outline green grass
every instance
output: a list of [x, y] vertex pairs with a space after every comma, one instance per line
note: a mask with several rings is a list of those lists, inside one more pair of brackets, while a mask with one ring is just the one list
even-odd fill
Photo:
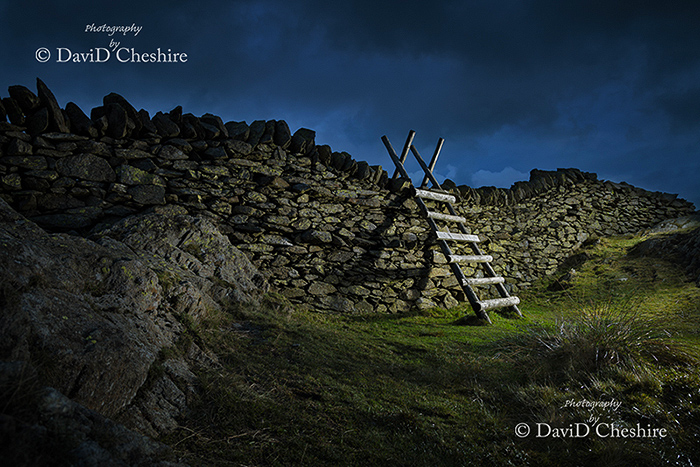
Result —
[[[587, 251], [588, 260], [579, 266], [564, 290], [548, 292], [551, 281], [544, 281], [523, 295], [522, 320], [492, 314], [493, 326], [455, 325], [470, 309], [432, 310], [420, 315], [333, 315], [296, 310], [278, 296], [270, 296], [261, 308], [242, 307], [188, 328], [193, 340], [206, 345], [218, 355], [221, 367], [200, 373], [200, 397], [177, 431], [163, 439], [192, 465], [409, 465], [413, 466], [460, 465], [696, 465], [700, 460], [700, 380], [697, 364], [700, 291], [670, 264], [657, 259], [625, 257], [625, 253], [639, 238], [605, 239]], [[593, 435], [582, 437], [536, 437], [537, 423], [566, 428], [586, 423], [595, 428], [593, 419], [607, 427], [665, 429], [667, 437], [615, 438]], [[616, 408], [590, 408], [579, 406], [586, 401], [620, 403]], [[527, 423], [533, 432], [522, 439], [514, 434], [518, 423]]]

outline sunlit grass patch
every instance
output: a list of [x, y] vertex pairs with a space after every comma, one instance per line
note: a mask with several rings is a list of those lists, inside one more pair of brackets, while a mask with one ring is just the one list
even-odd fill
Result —
[[[449, 311], [437, 308], [414, 314], [347, 315], [315, 313], [294, 308], [279, 295], [269, 294], [261, 306], [222, 311], [199, 325], [188, 327], [193, 339], [216, 354], [221, 366], [202, 370], [200, 398], [180, 428], [165, 440], [194, 465], [513, 465], [690, 465], [700, 460], [700, 381], [697, 352], [699, 290], [666, 261], [624, 256], [638, 238], [606, 239], [587, 250], [587, 261], [579, 264], [566, 289], [548, 292], [546, 282], [521, 295], [523, 319], [492, 312], [493, 326], [465, 326], [460, 318], [474, 314], [466, 304]], [[668, 428], [669, 439], [520, 439], [513, 434], [515, 424], [545, 422], [559, 427], [587, 421], [591, 415], [627, 427], [639, 425]], [[583, 400], [620, 402], [617, 410], [591, 410], [566, 404]]]

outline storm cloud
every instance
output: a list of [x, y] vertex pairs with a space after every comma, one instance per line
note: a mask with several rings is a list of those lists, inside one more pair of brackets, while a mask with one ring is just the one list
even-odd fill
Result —
[[[226, 120], [285, 119], [293, 128], [306, 127], [317, 130], [317, 140], [373, 164], [391, 165], [379, 138], [385, 133], [399, 147], [411, 128], [417, 131], [415, 143], [422, 154], [431, 154], [439, 137], [447, 139], [437, 169], [461, 185], [490, 181], [506, 186], [534, 168], [574, 167], [598, 173], [600, 178], [626, 182], [651, 190], [672, 192], [700, 204], [700, 60], [699, 3], [642, 1], [384, 1], [204, 1], [198, 2], [0, 2], [0, 66], [4, 85], [23, 84], [30, 87], [38, 75], [50, 86], [62, 105], [73, 100], [85, 110], [100, 105], [102, 96], [117, 91], [138, 107], [154, 112], [182, 105], [187, 113], [216, 113]], [[75, 63], [37, 62], [34, 52], [41, 46], [53, 52], [60, 46], [82, 53], [96, 47], [108, 47], [112, 40], [143, 54], [159, 49], [188, 54], [186, 63]], [[138, 36], [84, 32], [87, 24], [143, 27]]]

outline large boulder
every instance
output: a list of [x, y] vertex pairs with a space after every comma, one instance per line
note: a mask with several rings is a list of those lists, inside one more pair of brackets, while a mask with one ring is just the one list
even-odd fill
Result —
[[151, 214], [126, 218], [92, 240], [64, 234], [49, 234], [14, 211], [0, 198], [0, 308], [0, 360], [32, 362], [38, 369], [42, 384], [53, 387], [78, 403], [107, 417], [112, 417], [144, 434], [154, 436], [166, 433], [177, 426], [175, 419], [183, 413], [195, 392], [194, 366], [215, 363], [215, 357], [187, 339], [186, 348], [174, 353], [166, 351], [182, 345], [183, 322], [191, 324], [223, 312], [236, 301], [255, 302], [267, 288], [267, 283], [251, 263], [207, 220], [181, 215]]

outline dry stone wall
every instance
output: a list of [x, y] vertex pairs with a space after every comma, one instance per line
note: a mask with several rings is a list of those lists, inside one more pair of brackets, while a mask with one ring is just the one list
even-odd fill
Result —
[[[151, 116], [144, 110], [137, 111], [125, 98], [113, 93], [105, 96], [103, 106], [91, 110], [89, 118], [77, 105], [69, 102], [62, 110], [50, 90], [38, 79], [37, 94], [23, 86], [11, 86], [0, 107], [0, 195], [15, 209], [44, 228], [90, 236], [126, 217], [143, 212], [207, 216], [268, 277], [270, 284], [293, 302], [319, 310], [350, 312], [399, 312], [435, 306], [450, 307], [465, 299], [433, 241], [404, 180], [390, 180], [386, 171], [324, 145], [316, 145], [314, 131], [302, 128], [292, 133], [285, 121], [223, 122], [218, 116], [183, 114], [181, 107]], [[553, 273], [590, 238], [637, 232], [667, 219], [693, 213], [693, 205], [675, 196], [597, 180], [595, 175], [568, 168], [554, 172], [532, 171], [530, 182], [518, 182], [510, 189], [472, 188], [447, 181], [444, 185], [460, 197], [457, 209], [467, 218], [470, 229], [484, 240], [484, 251], [494, 256], [494, 268], [507, 279], [507, 287], [516, 292], [540, 277]]]

